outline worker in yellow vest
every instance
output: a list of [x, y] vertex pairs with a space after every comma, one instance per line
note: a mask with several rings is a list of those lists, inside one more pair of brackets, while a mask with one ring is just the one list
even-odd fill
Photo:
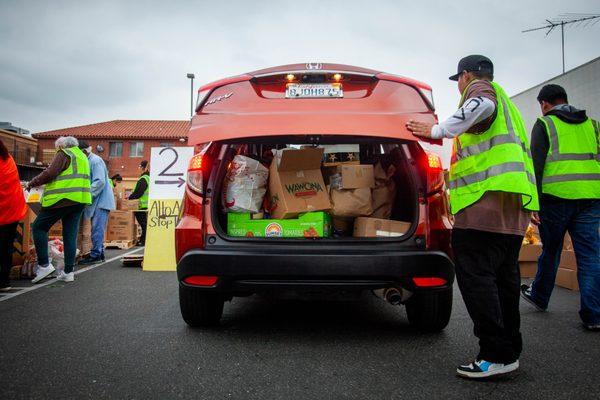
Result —
[[599, 233], [600, 215], [600, 124], [587, 116], [585, 110], [580, 110], [568, 104], [567, 93], [563, 87], [551, 83], [543, 87], [537, 97], [543, 116], [537, 120], [532, 131], [532, 153], [541, 206], [539, 214], [534, 217], [534, 223], [538, 224], [543, 247], [543, 251], [538, 261], [538, 270], [532, 286], [522, 285], [522, 296], [540, 311], [546, 311], [553, 290], [566, 232], [570, 233], [577, 262], [577, 277], [581, 295], [580, 318], [587, 329], [600, 332], [600, 237]]
[[80, 222], [85, 206], [92, 204], [89, 160], [79, 148], [77, 139], [71, 136], [58, 138], [55, 143], [57, 152], [47, 168], [28, 183], [27, 189], [45, 185], [41, 201], [42, 208], [31, 226], [37, 257], [36, 277], [31, 282], [36, 283], [49, 276], [55, 272], [55, 266], [50, 262], [48, 254], [48, 232], [57, 221], [62, 221], [62, 228], [64, 251], [64, 270], [59, 271], [57, 277], [59, 281], [74, 282], [74, 270], [77, 247], [77, 239]]
[[118, 184], [122, 182], [122, 176], [119, 174], [114, 174], [110, 179], [110, 183], [112, 188], [115, 189], [117, 185]]
[[493, 81], [493, 64], [486, 56], [472, 55], [460, 60], [457, 73], [449, 78], [457, 81], [461, 97], [458, 110], [448, 119], [438, 124], [409, 121], [406, 127], [416, 135], [436, 139], [453, 138], [453, 150], [449, 178], [451, 210], [455, 217], [452, 241], [457, 279], [467, 309], [474, 323], [474, 333], [479, 339], [480, 350], [474, 361], [458, 367], [456, 373], [464, 378], [481, 378], [508, 373], [517, 369], [522, 348], [519, 307], [520, 279], [518, 256], [524, 235], [530, 220], [531, 212], [539, 209], [532, 162], [525, 129], [520, 113], [502, 88]]
[[140, 161], [139, 169], [141, 170], [141, 174], [132, 193], [131, 194], [128, 199], [131, 200], [139, 199], [138, 211], [135, 212], [135, 216], [142, 229], [142, 233], [140, 238], [137, 243], [138, 246], [144, 246], [145, 244], [147, 224], [147, 215], [149, 191], [149, 185], [150, 181], [149, 174], [149, 164], [147, 160]]

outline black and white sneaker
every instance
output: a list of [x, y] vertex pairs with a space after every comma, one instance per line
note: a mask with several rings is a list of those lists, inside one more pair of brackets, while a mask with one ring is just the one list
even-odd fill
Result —
[[525, 284], [521, 284], [521, 294], [522, 298], [532, 305], [539, 311], [540, 311], [544, 312], [548, 309], [539, 305], [532, 299], [531, 294], [531, 287]]
[[471, 379], [478, 379], [487, 378], [493, 376], [502, 375], [517, 370], [519, 367], [519, 362], [517, 359], [515, 362], [507, 364], [494, 363], [483, 360], [477, 360], [469, 364], [459, 366], [456, 371], [458, 376]]

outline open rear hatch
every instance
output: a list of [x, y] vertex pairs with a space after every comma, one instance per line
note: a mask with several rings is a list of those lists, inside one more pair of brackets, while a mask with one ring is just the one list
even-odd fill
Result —
[[425, 153], [415, 142], [356, 136], [323, 136], [317, 135], [301, 136], [295, 135], [262, 137], [245, 140], [238, 139], [213, 143], [212, 154], [219, 154], [214, 162], [208, 186], [212, 199], [208, 205], [213, 228], [221, 238], [233, 241], [300, 241], [310, 239], [329, 242], [384, 241], [404, 241], [414, 236], [420, 218], [419, 197], [423, 192], [426, 179], [416, 160]]
[[190, 129], [189, 144], [197, 144], [227, 140], [233, 135], [238, 139], [285, 135], [356, 135], [408, 141], [420, 141], [405, 126], [410, 119], [434, 123], [435, 117], [431, 89], [427, 84], [406, 78], [348, 66], [324, 64], [322, 70], [303, 70], [301, 66], [291, 66], [285, 70], [265, 70], [230, 78], [200, 88], [196, 112]]

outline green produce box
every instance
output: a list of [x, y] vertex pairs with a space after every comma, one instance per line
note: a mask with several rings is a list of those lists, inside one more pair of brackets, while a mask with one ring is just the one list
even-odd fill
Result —
[[259, 219], [251, 220], [251, 213], [228, 213], [228, 220], [227, 231], [228, 235], [236, 237], [284, 237], [288, 238], [317, 237], [329, 237], [331, 232], [331, 219], [330, 215], [324, 212], [311, 212], [300, 215], [297, 219]]

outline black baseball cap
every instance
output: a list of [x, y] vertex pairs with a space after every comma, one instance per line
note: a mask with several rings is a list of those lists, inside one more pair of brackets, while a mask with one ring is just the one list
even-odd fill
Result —
[[493, 75], [493, 65], [492, 61], [488, 58], [482, 55], [470, 55], [463, 58], [459, 61], [457, 70], [457, 74], [450, 76], [449, 79], [457, 82], [460, 75], [463, 71], [471, 72], [476, 71], [490, 73], [488, 74]]
[[139, 167], [144, 168], [146, 168], [148, 164], [148, 161], [146, 160], [144, 160], [140, 162]]
[[556, 100], [563, 100], [568, 103], [567, 93], [563, 87], [559, 85], [553, 84], [549, 84], [542, 87], [537, 97], [537, 102], [545, 101], [553, 104]]

